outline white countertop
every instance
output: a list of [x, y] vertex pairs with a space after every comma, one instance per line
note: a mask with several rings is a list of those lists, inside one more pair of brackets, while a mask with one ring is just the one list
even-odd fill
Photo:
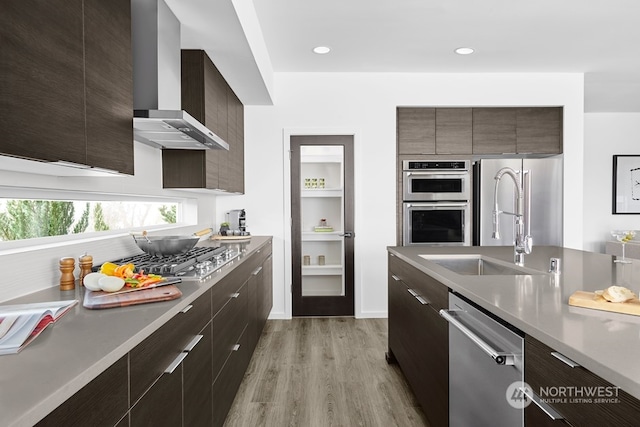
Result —
[[[419, 254], [479, 254], [513, 263], [513, 247], [443, 247], [412, 246], [408, 247], [388, 247], [390, 252], [446, 285], [519, 329], [567, 356], [591, 371], [640, 400], [640, 316], [621, 314], [569, 306], [568, 297], [577, 290], [594, 291], [614, 284], [623, 285], [638, 293], [640, 289], [640, 261], [622, 265], [613, 262], [613, 256], [557, 247], [534, 247], [531, 255], [525, 255], [525, 267], [546, 273], [537, 275], [497, 276], [468, 276], [456, 274], [445, 268], [420, 257]], [[547, 273], [550, 257], [561, 258], [562, 274], [557, 276]]]
[[[270, 237], [253, 236], [250, 241], [243, 243], [228, 242], [230, 246], [241, 251], [241, 256], [226, 265], [204, 282], [183, 282], [177, 285], [183, 295], [177, 300], [98, 310], [89, 310], [82, 306], [83, 288], [63, 292], [54, 287], [7, 302], [7, 304], [72, 299], [79, 299], [79, 303], [54, 324], [50, 326], [18, 354], [0, 355], [0, 426], [32, 426], [96, 377], [215, 284], [244, 261], [250, 255], [270, 241]], [[210, 241], [199, 245], [220, 245]]]

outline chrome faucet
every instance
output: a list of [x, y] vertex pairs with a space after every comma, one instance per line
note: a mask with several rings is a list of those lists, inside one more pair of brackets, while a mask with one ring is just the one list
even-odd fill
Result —
[[[492, 215], [493, 223], [493, 231], [492, 236], [495, 240], [500, 238], [499, 230], [500, 226], [499, 216], [503, 213], [514, 216], [515, 222], [514, 263], [520, 266], [524, 265], [524, 254], [531, 254], [532, 242], [532, 238], [530, 234], [530, 171], [516, 171], [509, 167], [504, 167], [498, 171], [494, 178], [496, 180], [494, 192], [494, 207]], [[516, 213], [500, 211], [498, 204], [498, 188], [501, 179], [504, 175], [508, 175], [512, 179], [515, 188], [516, 206]]]

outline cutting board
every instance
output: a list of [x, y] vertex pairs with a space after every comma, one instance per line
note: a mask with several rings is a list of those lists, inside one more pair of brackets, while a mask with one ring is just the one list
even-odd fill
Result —
[[247, 240], [251, 239], [251, 235], [239, 236], [224, 236], [216, 234], [211, 237], [212, 240]]
[[613, 303], [606, 300], [601, 296], [597, 295], [593, 292], [579, 291], [575, 291], [569, 298], [569, 305], [606, 311], [640, 316], [640, 300], [635, 299], [622, 303]]
[[85, 291], [83, 306], [89, 309], [99, 309], [130, 306], [134, 305], [162, 301], [166, 301], [176, 299], [182, 296], [182, 292], [174, 285], [167, 285], [159, 287], [132, 292], [110, 295], [108, 293], [100, 291]]

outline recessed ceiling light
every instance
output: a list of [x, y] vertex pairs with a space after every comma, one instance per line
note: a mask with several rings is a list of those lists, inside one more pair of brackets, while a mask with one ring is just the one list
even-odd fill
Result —
[[474, 49], [466, 47], [462, 47], [455, 49], [455, 53], [459, 54], [460, 55], [468, 55], [473, 53], [474, 51]]
[[313, 52], [317, 54], [326, 54], [330, 52], [331, 50], [329, 47], [325, 46], [319, 46], [314, 48], [313, 47]]

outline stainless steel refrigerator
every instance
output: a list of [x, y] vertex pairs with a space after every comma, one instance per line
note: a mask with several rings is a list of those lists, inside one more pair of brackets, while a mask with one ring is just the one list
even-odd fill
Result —
[[[473, 244], [483, 246], [514, 245], [514, 216], [502, 214], [500, 218], [500, 240], [492, 239], [492, 215], [494, 200], [495, 175], [502, 167], [510, 167], [516, 170], [529, 170], [531, 199], [530, 209], [531, 215], [531, 233], [534, 251], [536, 245], [552, 245], [563, 246], [562, 232], [563, 192], [562, 155], [544, 158], [514, 158], [482, 159], [475, 162], [473, 169]], [[510, 178], [503, 178], [499, 184], [498, 201], [501, 211], [515, 212], [514, 185]]]

